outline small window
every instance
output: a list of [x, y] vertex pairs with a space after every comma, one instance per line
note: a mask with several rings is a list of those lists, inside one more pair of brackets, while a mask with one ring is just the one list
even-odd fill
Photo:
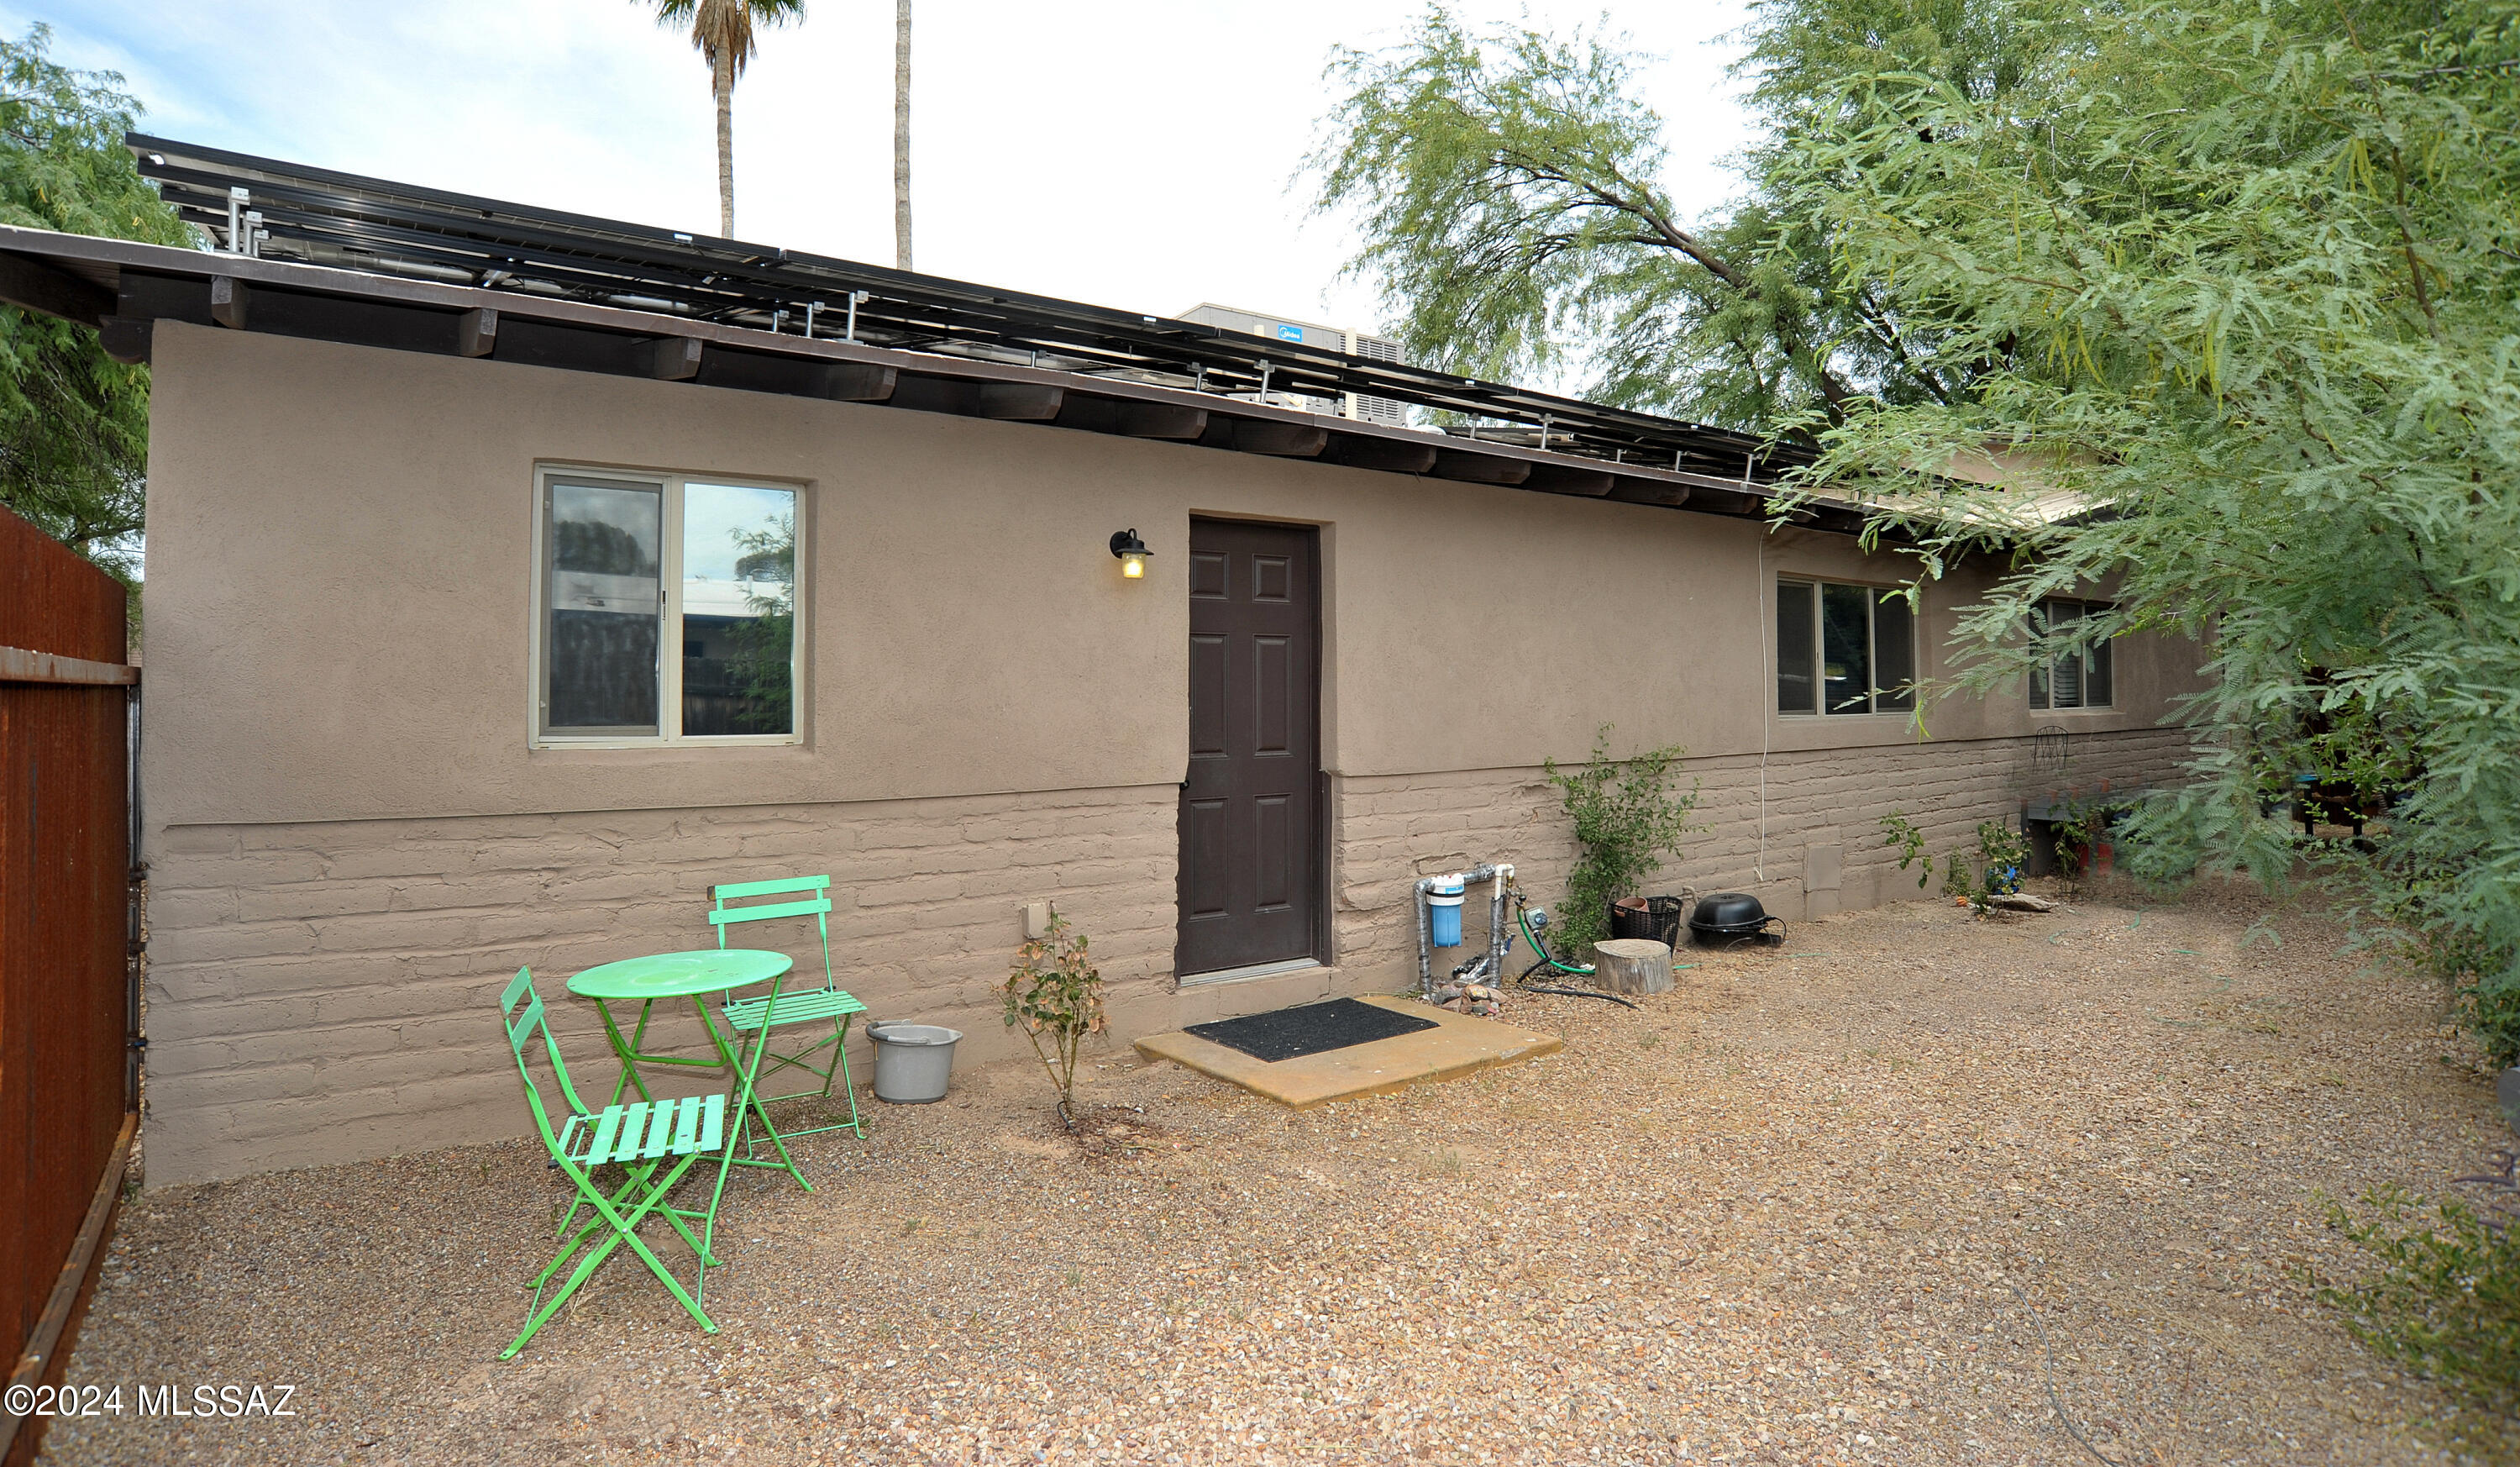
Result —
[[794, 742], [798, 735], [795, 690], [798, 686], [796, 488], [664, 477], [554, 470], [539, 475], [535, 734], [544, 743]]
[[2034, 641], [2048, 654], [2033, 665], [2029, 680], [2029, 706], [2035, 710], [2099, 709], [2113, 706], [2113, 671], [2110, 639], [2085, 640], [2084, 623], [2105, 617], [2113, 608], [2103, 603], [2049, 598], [2031, 608], [2031, 630]]
[[1778, 580], [1777, 592], [1777, 708], [1781, 714], [1905, 712], [1913, 709], [1912, 683], [1916, 666], [1913, 620], [1905, 593], [1865, 585]]

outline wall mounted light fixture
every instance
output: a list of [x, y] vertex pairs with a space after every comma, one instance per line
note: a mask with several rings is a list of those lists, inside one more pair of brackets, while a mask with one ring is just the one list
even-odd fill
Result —
[[1112, 533], [1109, 543], [1111, 554], [1121, 561], [1123, 578], [1137, 579], [1144, 578], [1147, 561], [1151, 553], [1134, 528]]

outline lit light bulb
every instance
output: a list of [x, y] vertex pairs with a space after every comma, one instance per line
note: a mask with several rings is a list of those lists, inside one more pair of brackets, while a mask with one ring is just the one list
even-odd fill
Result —
[[1144, 579], [1146, 563], [1151, 551], [1132, 527], [1110, 535], [1109, 546], [1111, 554], [1122, 562], [1122, 576], [1128, 579]]

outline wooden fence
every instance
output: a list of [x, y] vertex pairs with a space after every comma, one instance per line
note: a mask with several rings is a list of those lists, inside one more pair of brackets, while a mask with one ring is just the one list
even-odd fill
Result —
[[[138, 670], [127, 664], [126, 597], [122, 586], [18, 517], [0, 509], [0, 1322], [15, 1365], [9, 1385], [37, 1387], [59, 1382], [117, 1203], [137, 1116], [135, 861], [130, 772]], [[45, 1419], [0, 1407], [0, 1463], [13, 1467], [33, 1460]]]

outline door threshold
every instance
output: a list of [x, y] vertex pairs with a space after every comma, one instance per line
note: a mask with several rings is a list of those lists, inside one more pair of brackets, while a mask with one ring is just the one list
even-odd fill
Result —
[[1313, 956], [1263, 963], [1186, 976], [1179, 979], [1179, 986], [1186, 987], [1246, 982], [1323, 968], [1323, 964]]

